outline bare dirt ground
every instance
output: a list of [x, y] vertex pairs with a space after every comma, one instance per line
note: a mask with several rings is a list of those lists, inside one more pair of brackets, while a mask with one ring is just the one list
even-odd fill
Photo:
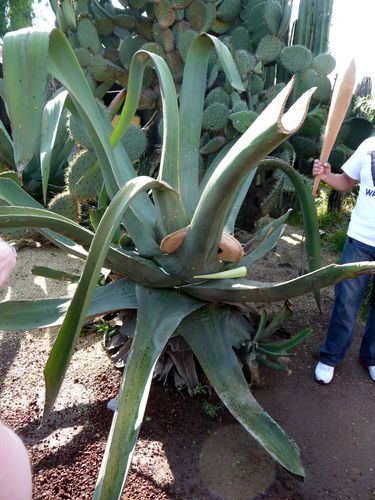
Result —
[[[313, 381], [313, 372], [320, 343], [324, 337], [334, 290], [328, 288], [322, 292], [323, 316], [319, 313], [312, 296], [294, 299], [295, 313], [285, 327], [292, 335], [309, 325], [314, 331], [296, 350], [297, 355], [291, 362], [289, 376], [263, 368], [263, 387], [254, 390], [255, 396], [264, 407], [299, 444], [306, 473], [305, 480], [298, 479], [274, 464], [241, 429], [224, 409], [218, 409], [216, 418], [210, 418], [204, 408], [219, 403], [215, 396], [204, 393], [193, 398], [154, 382], [124, 496], [127, 500], [246, 500], [257, 497], [272, 500], [360, 499], [375, 500], [375, 465], [374, 384], [357, 360], [359, 341], [364, 326], [359, 324], [356, 339], [348, 356], [339, 368], [331, 386], [321, 386]], [[28, 448], [33, 467], [34, 499], [91, 499], [113, 413], [106, 408], [108, 400], [116, 395], [121, 373], [114, 370], [103, 349], [98, 335], [92, 334], [82, 337], [55, 408], [47, 422], [40, 427], [44, 390], [42, 370], [56, 334], [56, 330], [0, 333], [0, 418], [20, 434]], [[6, 288], [1, 291], [0, 300], [65, 295], [68, 285], [30, 276], [32, 265], [48, 265], [72, 272], [79, 271], [81, 261], [69, 257], [53, 247], [20, 250], [17, 267]], [[253, 268], [252, 277], [268, 281], [286, 280], [298, 275], [301, 266], [300, 231], [290, 227], [276, 249]], [[337, 256], [325, 251], [323, 258], [324, 264], [335, 261]]]

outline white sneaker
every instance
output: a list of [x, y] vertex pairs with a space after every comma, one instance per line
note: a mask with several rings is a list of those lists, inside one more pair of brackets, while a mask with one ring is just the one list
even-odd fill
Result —
[[371, 378], [375, 383], [375, 366], [368, 366], [368, 370]]
[[[334, 373], [334, 367], [332, 367], [321, 362], [318, 362], [318, 363], [315, 369], [315, 379], [319, 382], [326, 384], [329, 384], [332, 380]], [[374, 369], [373, 375], [374, 373], [374, 380], [375, 382], [375, 366], [371, 368]]]

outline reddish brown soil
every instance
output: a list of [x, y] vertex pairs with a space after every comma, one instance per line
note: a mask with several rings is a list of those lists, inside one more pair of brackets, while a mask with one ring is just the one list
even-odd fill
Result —
[[[332, 289], [323, 293], [323, 315], [319, 314], [311, 296], [295, 300], [295, 314], [286, 329], [292, 334], [309, 325], [315, 331], [296, 350], [297, 355], [291, 362], [292, 373], [288, 376], [265, 368], [262, 372], [264, 386], [253, 390], [256, 398], [294, 439], [300, 447], [306, 474], [305, 481], [293, 476], [278, 466], [274, 468], [260, 452], [251, 438], [243, 438], [230, 415], [220, 408], [218, 418], [212, 419], [204, 412], [204, 402], [219, 403], [214, 395], [201, 394], [193, 398], [157, 383], [153, 384], [130, 475], [123, 498], [130, 500], [248, 500], [257, 494], [253, 492], [258, 486], [258, 498], [273, 500], [375, 499], [375, 465], [374, 384], [357, 361], [359, 335], [345, 361], [338, 369], [331, 386], [322, 386], [314, 382], [312, 375], [320, 343], [323, 339], [332, 298]], [[65, 388], [64, 407], [59, 407], [40, 428], [41, 402], [35, 387], [23, 383], [23, 374], [14, 375], [7, 382], [22, 391], [20, 402], [9, 397], [9, 389], [1, 397], [1, 418], [21, 435], [29, 450], [34, 474], [34, 499], [91, 499], [110, 425], [112, 414], [106, 407], [107, 401], [116, 395], [120, 374], [106, 362], [93, 376], [90, 372], [90, 345], [96, 340], [92, 336], [79, 346], [87, 361], [82, 374], [70, 379]], [[293, 254], [286, 256], [281, 252], [271, 255], [259, 272], [270, 266], [290, 275], [295, 267]], [[1, 382], [11, 361], [21, 355], [16, 341], [10, 343], [7, 336], [0, 352]], [[86, 403], [69, 402], [69, 393], [81, 384], [89, 385], [93, 393]], [[32, 350], [23, 350], [20, 364], [26, 371], [32, 370], [35, 363]], [[211, 444], [215, 438], [218, 448]], [[359, 325], [359, 334], [363, 331], [363, 326]]]

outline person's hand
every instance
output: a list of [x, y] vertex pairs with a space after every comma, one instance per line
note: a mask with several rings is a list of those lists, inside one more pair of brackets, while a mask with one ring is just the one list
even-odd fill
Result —
[[322, 181], [325, 181], [327, 178], [331, 173], [331, 166], [328, 162], [322, 163], [317, 159], [315, 159], [313, 164], [312, 173], [313, 177], [320, 175]]
[[12, 247], [2, 240], [0, 240], [0, 287], [4, 285], [8, 278], [12, 270], [16, 264], [16, 255]]

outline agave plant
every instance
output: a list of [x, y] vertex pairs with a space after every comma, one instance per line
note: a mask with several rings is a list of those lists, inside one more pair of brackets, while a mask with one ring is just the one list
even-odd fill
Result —
[[[273, 327], [262, 322], [255, 337], [237, 305], [257, 301], [267, 302], [280, 301], [312, 291], [319, 302], [318, 289], [362, 273], [375, 273], [373, 262], [320, 268], [320, 250], [314, 201], [298, 175], [287, 163], [266, 156], [299, 128], [305, 117], [313, 89], [305, 93], [285, 112], [286, 102], [293, 86], [293, 79], [236, 142], [222, 151], [199, 183], [199, 146], [208, 58], [215, 49], [228, 80], [237, 90], [242, 91], [242, 84], [228, 49], [217, 38], [204, 34], [198, 35], [189, 49], [178, 103], [172, 77], [164, 60], [152, 52], [141, 50], [134, 55], [130, 67], [126, 101], [115, 129], [100, 111], [71, 48], [61, 31], [54, 29], [50, 31], [26, 30], [8, 34], [4, 41], [4, 87], [13, 133], [14, 160], [19, 173], [34, 154], [42, 114], [47, 73], [59, 80], [66, 90], [65, 106], [80, 116], [86, 127], [96, 151], [106, 190], [111, 201], [94, 233], [63, 217], [46, 210], [10, 179], [0, 179], [0, 196], [9, 206], [0, 208], [0, 227], [35, 227], [62, 248], [84, 259], [85, 264], [73, 296], [18, 303], [6, 302], [0, 304], [0, 329], [8, 330], [62, 325], [45, 367], [46, 397], [44, 411], [45, 418], [53, 407], [86, 317], [122, 309], [138, 309], [133, 342], [123, 375], [118, 403], [94, 494], [95, 499], [120, 499], [141, 424], [156, 362], [169, 339], [176, 334], [181, 335], [193, 351], [212, 385], [228, 409], [243, 426], [277, 461], [294, 474], [304, 475], [298, 447], [263, 409], [252, 396], [233, 347], [242, 348], [249, 364], [253, 348]], [[277, 241], [286, 217], [269, 227], [244, 247], [232, 236], [236, 216], [256, 170], [265, 166], [283, 170], [296, 187], [304, 214], [309, 273], [283, 283], [254, 282], [246, 278], [248, 267]], [[151, 65], [158, 75], [163, 103], [163, 145], [158, 179], [137, 176], [120, 141], [137, 108], [145, 68]], [[103, 265], [125, 276], [109, 285], [96, 287]], [[126, 249], [111, 242], [120, 222], [134, 243]], [[268, 342], [262, 346], [265, 355], [285, 352], [292, 344]], [[53, 147], [53, 140], [46, 142], [46, 151]], [[45, 170], [42, 175], [45, 183], [48, 177]]]

